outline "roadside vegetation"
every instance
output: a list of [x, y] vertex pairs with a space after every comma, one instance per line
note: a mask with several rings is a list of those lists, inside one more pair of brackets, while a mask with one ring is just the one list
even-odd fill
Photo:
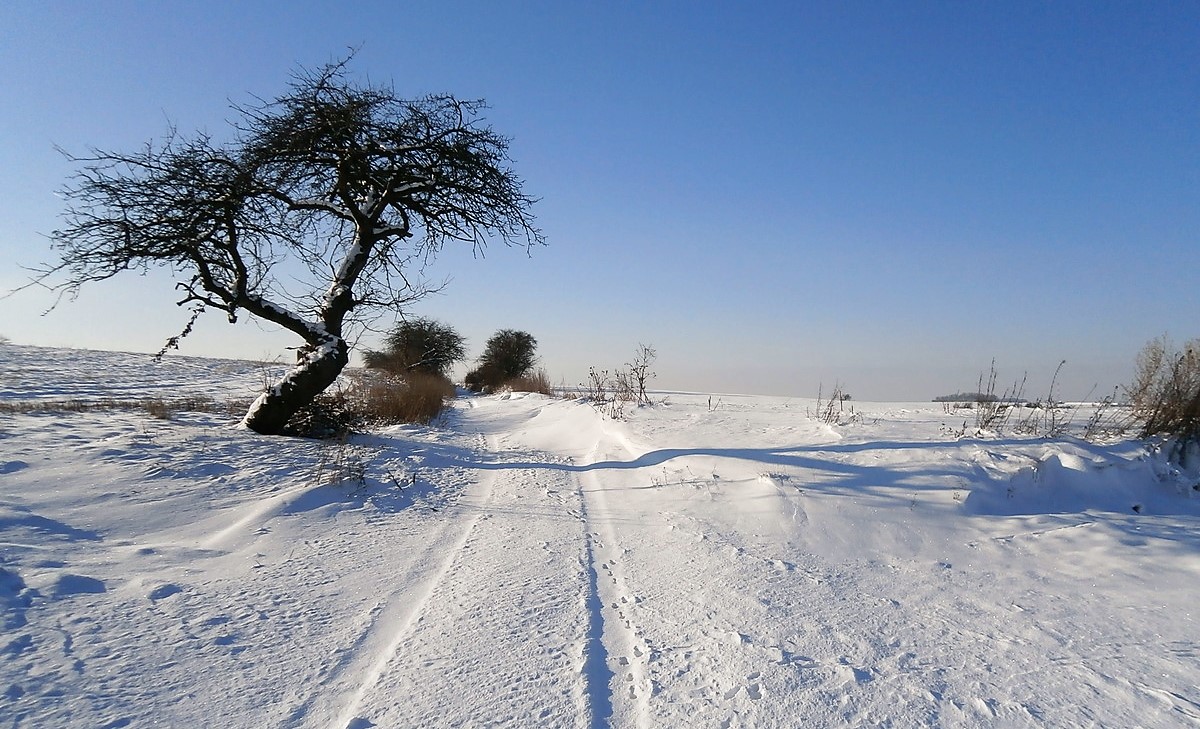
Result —
[[648, 383], [657, 376], [651, 369], [657, 358], [657, 351], [651, 346], [639, 343], [633, 358], [621, 368], [599, 370], [594, 367], [589, 368], [588, 379], [579, 386], [583, 398], [601, 412], [616, 420], [624, 419], [626, 406], [643, 407], [653, 404], [647, 389]]
[[476, 393], [496, 392], [507, 387], [511, 389], [513, 384], [528, 385], [537, 361], [537, 340], [528, 332], [510, 329], [502, 329], [489, 338], [475, 368], [468, 372], [464, 381], [467, 388]]
[[[962, 416], [961, 426], [945, 425], [942, 431], [954, 437], [992, 437], [1003, 434], [1051, 439], [1069, 436], [1102, 443], [1135, 435], [1183, 466], [1200, 457], [1200, 339], [1191, 339], [1178, 348], [1165, 336], [1149, 341], [1137, 356], [1133, 381], [1100, 398], [1085, 397], [1083, 402], [1063, 402], [1058, 391], [1058, 380], [1067, 362], [1060, 362], [1044, 395], [1028, 398], [1026, 373], [1005, 387], [995, 363], [979, 375], [976, 388], [933, 398], [948, 416]], [[385, 337], [383, 348], [364, 352], [365, 369], [347, 369], [334, 385], [295, 414], [281, 431], [288, 436], [335, 438], [401, 423], [427, 424], [436, 421], [457, 392], [451, 377], [454, 366], [466, 358], [466, 340], [450, 326], [429, 318], [413, 318], [398, 323]], [[528, 332], [504, 328], [491, 336], [464, 380], [468, 390], [482, 394], [512, 391], [578, 397], [612, 419], [625, 419], [629, 408], [654, 404], [648, 389], [658, 352], [651, 345], [639, 344], [629, 361], [614, 370], [590, 368], [587, 380], [575, 388], [554, 387], [546, 368], [538, 367], [537, 340]], [[135, 410], [163, 420], [187, 412], [213, 413], [233, 417], [248, 408], [249, 400], [223, 401], [200, 395], [174, 398], [144, 398], [0, 400], [0, 414]], [[840, 383], [828, 395], [820, 388], [815, 411], [808, 409], [808, 416], [837, 427], [868, 423]], [[264, 373], [263, 388], [269, 387], [272, 377]]]

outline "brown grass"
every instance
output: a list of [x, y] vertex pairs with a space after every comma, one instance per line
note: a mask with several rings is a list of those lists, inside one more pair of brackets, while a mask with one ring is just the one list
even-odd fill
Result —
[[[340, 385], [325, 392], [295, 416], [285, 431], [288, 435], [325, 438], [338, 436], [354, 431], [401, 423], [427, 424], [442, 413], [448, 400], [456, 396], [453, 384], [447, 378], [421, 373], [411, 373], [403, 378], [377, 371], [365, 372], [348, 372]], [[249, 402], [231, 401], [219, 402], [207, 397], [198, 396], [184, 398], [17, 400], [0, 402], [0, 414], [26, 414], [110, 411], [114, 410], [141, 411], [157, 419], [169, 420], [180, 412], [204, 412], [239, 417], [249, 408]]]
[[352, 407], [373, 425], [385, 425], [403, 423], [427, 424], [440, 415], [445, 408], [446, 400], [455, 397], [454, 385], [447, 379], [440, 376], [422, 373], [409, 373], [402, 378], [390, 375], [382, 375], [359, 378], [351, 388]]
[[155, 418], [168, 419], [178, 412], [200, 412], [226, 414], [236, 414], [248, 408], [248, 403], [218, 402], [206, 397], [191, 397], [171, 399], [155, 398], [131, 399], [105, 399], [87, 400], [81, 399], [0, 401], [0, 414], [15, 414], [81, 412], [121, 410], [143, 411]]
[[511, 379], [502, 384], [501, 389], [506, 389], [516, 392], [532, 392], [551, 396], [555, 394], [548, 375], [545, 369], [541, 368], [521, 377]]

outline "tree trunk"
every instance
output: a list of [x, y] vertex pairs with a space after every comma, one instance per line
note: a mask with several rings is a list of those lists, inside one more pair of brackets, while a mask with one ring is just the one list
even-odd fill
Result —
[[344, 340], [338, 338], [333, 342], [314, 347], [295, 368], [286, 373], [282, 379], [258, 397], [249, 409], [242, 422], [244, 426], [258, 433], [268, 435], [280, 434], [292, 416], [332, 384], [349, 361], [349, 348]]

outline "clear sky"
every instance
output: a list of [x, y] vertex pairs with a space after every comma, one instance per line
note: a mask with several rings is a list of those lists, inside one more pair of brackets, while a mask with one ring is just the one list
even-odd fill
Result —
[[[131, 150], [167, 131], [225, 133], [229, 102], [277, 95], [296, 65], [317, 66], [360, 46], [352, 69], [407, 96], [444, 91], [489, 101], [488, 121], [507, 136], [549, 245], [531, 252], [494, 246], [478, 261], [466, 251], [445, 250], [430, 274], [451, 279], [444, 292], [413, 308], [459, 328], [476, 355], [496, 328], [519, 328], [533, 333], [552, 380], [578, 384], [591, 366], [618, 367], [642, 341], [659, 349], [658, 387], [815, 396], [819, 383], [841, 382], [856, 399], [924, 399], [973, 386], [994, 357], [1003, 382], [1030, 372], [1030, 390], [1044, 390], [1056, 365], [1065, 358], [1060, 395], [1081, 398], [1097, 383], [1101, 395], [1129, 379], [1135, 354], [1147, 340], [1167, 332], [1177, 341], [1200, 335], [1200, 2], [843, 2], [807, 3], [605, 2], [69, 2], [6, 0], [0, 12], [0, 290], [21, 284], [24, 267], [51, 259], [46, 235], [58, 225], [63, 202], [55, 196], [74, 168], [53, 148]], [[0, 301], [0, 333], [17, 343], [153, 352], [187, 320], [174, 301], [171, 276], [161, 273], [98, 284], [44, 317], [50, 297], [30, 290]], [[282, 355], [292, 336], [210, 315], [184, 344], [183, 353], [255, 359]]]

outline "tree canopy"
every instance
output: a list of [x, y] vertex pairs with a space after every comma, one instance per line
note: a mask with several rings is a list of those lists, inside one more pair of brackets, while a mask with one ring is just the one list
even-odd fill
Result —
[[365, 364], [371, 368], [382, 369], [399, 374], [417, 372], [446, 377], [451, 367], [465, 357], [465, 339], [449, 326], [428, 318], [416, 318], [397, 323], [386, 338], [384, 351], [365, 351], [364, 356]]
[[536, 352], [537, 340], [530, 334], [520, 330], [505, 329], [497, 331], [487, 342], [484, 351], [478, 359], [478, 366], [467, 375], [465, 384], [470, 388], [477, 391], [487, 388], [495, 388], [510, 380], [528, 375], [536, 362]]

